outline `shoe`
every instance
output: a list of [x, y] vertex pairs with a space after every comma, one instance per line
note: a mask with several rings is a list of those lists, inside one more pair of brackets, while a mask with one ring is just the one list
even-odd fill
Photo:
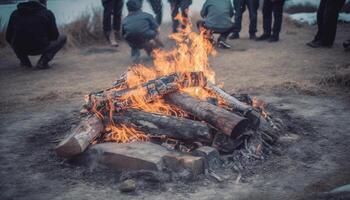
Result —
[[269, 40], [270, 43], [274, 42], [278, 42], [279, 40], [279, 36], [273, 35], [269, 38], [268, 42]]
[[257, 38], [255, 34], [252, 34], [249, 36], [250, 40], [256, 40]]
[[239, 33], [236, 32], [232, 34], [229, 38], [230, 40], [239, 39], [240, 38]]
[[37, 64], [36, 67], [38, 69], [48, 69], [52, 67], [47, 63], [49, 62], [46, 62], [41, 59], [40, 59]]
[[231, 45], [230, 45], [224, 41], [220, 40], [222, 41], [218, 41], [218, 47], [224, 49], [230, 49], [231, 47]]
[[31, 63], [30, 62], [28, 63], [21, 62], [20, 65], [21, 67], [28, 68], [32, 68], [33, 67]]
[[263, 34], [259, 37], [255, 40], [257, 41], [262, 41], [267, 40], [272, 36], [269, 34], [263, 33], [265, 34]]
[[332, 46], [333, 45], [328, 45], [322, 44], [322, 42], [318, 40], [314, 40], [308, 43], [305, 44], [308, 46], [314, 48], [331, 48]]

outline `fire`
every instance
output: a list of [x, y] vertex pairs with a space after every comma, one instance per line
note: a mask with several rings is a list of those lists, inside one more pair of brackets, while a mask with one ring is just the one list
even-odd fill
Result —
[[261, 113], [264, 118], [267, 118], [269, 115], [267, 111], [266, 110], [266, 103], [264, 101], [260, 100], [255, 97], [253, 97], [252, 102], [252, 106], [255, 108], [257, 108], [261, 110]]
[[[169, 36], [173, 40], [176, 42], [176, 47], [169, 51], [165, 51], [158, 49], [153, 51], [153, 55], [154, 60], [153, 67], [149, 67], [142, 65], [136, 65], [130, 68], [126, 74], [126, 81], [123, 88], [112, 88], [111, 90], [119, 91], [120, 89], [134, 88], [142, 84], [160, 77], [169, 75], [175, 73], [179, 73], [202, 72], [207, 80], [215, 84], [215, 74], [209, 65], [209, 56], [217, 54], [212, 45], [206, 38], [204, 30], [198, 33], [192, 31], [192, 26], [190, 22], [186, 21], [179, 16], [177, 17], [185, 26], [182, 30]], [[143, 111], [183, 117], [187, 115], [185, 112], [166, 103], [160, 98], [153, 100], [150, 103], [145, 97], [147, 92], [140, 88], [129, 94], [120, 96], [121, 102], [128, 102], [128, 108], [133, 108], [143, 110]], [[116, 125], [115, 125], [112, 119], [105, 130], [107, 133], [104, 139], [106, 141], [112, 141], [122, 143], [137, 141], [144, 141], [148, 139], [146, 135], [132, 127], [128, 127], [124, 125]], [[210, 97], [216, 97], [201, 87], [185, 87], [179, 86], [179, 90], [197, 98], [204, 100]], [[113, 101], [109, 101], [107, 106], [111, 120], [115, 109]], [[102, 120], [104, 116], [94, 104], [92, 111]], [[199, 85], [203, 85], [205, 80], [200, 80]]]

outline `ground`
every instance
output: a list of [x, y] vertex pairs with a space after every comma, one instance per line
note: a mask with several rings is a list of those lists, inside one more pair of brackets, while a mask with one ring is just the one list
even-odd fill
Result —
[[[159, 187], [145, 189], [131, 195], [122, 194], [117, 190], [118, 176], [115, 172], [104, 170], [94, 170], [58, 158], [53, 150], [58, 140], [62, 138], [76, 120], [85, 94], [109, 87], [130, 65], [129, 49], [125, 43], [115, 50], [100, 44], [78, 49], [70, 49], [58, 54], [54, 60], [52, 69], [45, 70], [22, 69], [9, 49], [1, 49], [0, 54], [0, 134], [0, 199], [8, 200], [15, 199], [131, 199], [316, 199], [315, 195], [350, 182], [350, 156], [348, 152], [350, 140], [350, 97], [348, 88], [326, 81], [338, 71], [350, 68], [350, 54], [342, 50], [341, 43], [350, 37], [350, 24], [340, 24], [336, 41], [332, 49], [313, 49], [306, 47], [305, 43], [312, 39], [316, 31], [315, 27], [300, 26], [285, 20], [280, 42], [272, 44], [264, 42], [255, 42], [248, 39], [246, 15], [240, 40], [230, 41], [233, 45], [233, 50], [219, 50], [216, 57], [211, 58], [211, 65], [216, 72], [218, 82], [224, 82], [226, 90], [230, 92], [241, 92], [256, 95], [266, 101], [281, 114], [286, 116], [291, 124], [290, 131], [299, 136], [298, 140], [281, 144], [281, 155], [273, 154], [265, 161], [251, 167], [241, 181], [237, 183], [237, 172], [225, 173], [227, 180], [220, 184], [202, 177], [192, 182], [176, 183], [167, 183]], [[166, 25], [163, 29], [163, 38], [169, 32], [170, 27]], [[172, 43], [167, 41], [167, 47]]]

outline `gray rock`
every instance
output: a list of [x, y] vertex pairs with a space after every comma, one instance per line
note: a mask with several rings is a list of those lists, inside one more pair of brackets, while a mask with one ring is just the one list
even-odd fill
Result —
[[126, 180], [119, 185], [119, 188], [120, 192], [127, 193], [135, 191], [137, 186], [136, 187], [136, 182], [133, 180], [129, 179], [127, 180]]

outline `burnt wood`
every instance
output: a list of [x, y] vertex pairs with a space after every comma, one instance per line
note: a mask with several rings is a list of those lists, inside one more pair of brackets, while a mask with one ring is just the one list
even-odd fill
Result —
[[181, 140], [192, 141], [210, 142], [212, 137], [211, 136], [211, 130], [209, 126], [205, 123], [184, 118], [181, 118], [173, 116], [167, 116], [146, 112], [141, 111], [133, 109], [130, 109], [125, 111], [116, 113], [113, 114], [113, 120], [115, 124], [124, 124], [135, 127], [137, 129], [147, 134], [154, 135], [163, 135], [172, 138]]
[[249, 124], [249, 121], [245, 118], [219, 107], [192, 97], [186, 94], [178, 92], [174, 92], [167, 95], [165, 95], [165, 99], [168, 103], [172, 104], [198, 118], [208, 123], [220, 131], [226, 134], [235, 138], [242, 134], [245, 131]]

